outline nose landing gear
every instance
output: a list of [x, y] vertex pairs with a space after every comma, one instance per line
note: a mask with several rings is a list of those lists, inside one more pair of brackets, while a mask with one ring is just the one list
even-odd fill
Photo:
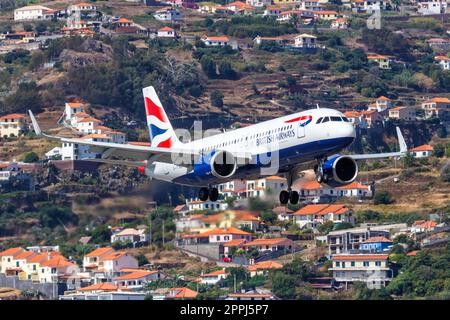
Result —
[[314, 171], [316, 175], [316, 181], [319, 183], [326, 183], [330, 180], [329, 179], [328, 175], [324, 173], [323, 166], [323, 165], [326, 160], [327, 159], [317, 159], [317, 163], [314, 168]]
[[199, 191], [198, 198], [202, 201], [207, 201], [208, 199], [213, 202], [217, 201], [219, 196], [219, 193], [217, 188], [211, 188], [201, 187]]

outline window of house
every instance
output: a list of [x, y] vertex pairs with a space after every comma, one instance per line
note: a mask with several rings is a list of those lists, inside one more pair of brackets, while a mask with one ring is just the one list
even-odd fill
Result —
[[351, 267], [355, 267], [355, 261], [351, 261]]
[[381, 267], [381, 261], [376, 261], [375, 264], [377, 267]]
[[336, 261], [336, 267], [340, 267], [340, 261]]
[[364, 267], [369, 267], [369, 261], [364, 261], [363, 264]]

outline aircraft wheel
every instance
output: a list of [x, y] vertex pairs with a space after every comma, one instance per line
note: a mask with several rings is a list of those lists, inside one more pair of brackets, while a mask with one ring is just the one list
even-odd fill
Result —
[[209, 195], [209, 190], [207, 189], [209, 188], [203, 187], [201, 188], [200, 188], [198, 196], [200, 200], [201, 201], [205, 201], [207, 200]]
[[294, 205], [298, 203], [299, 199], [299, 195], [297, 191], [291, 191], [289, 195], [289, 199], [290, 203]]
[[216, 188], [212, 188], [210, 189], [209, 190], [209, 197], [210, 201], [214, 202], [218, 200], [219, 194], [218, 189]]
[[285, 190], [284, 190], [280, 192], [279, 199], [281, 204], [287, 204], [289, 200], [289, 192]]

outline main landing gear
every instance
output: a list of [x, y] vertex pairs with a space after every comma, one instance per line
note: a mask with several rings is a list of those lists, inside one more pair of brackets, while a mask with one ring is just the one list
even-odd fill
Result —
[[288, 189], [286, 190], [281, 191], [279, 197], [280, 203], [285, 205], [289, 202], [294, 205], [298, 203], [299, 199], [299, 193], [291, 189], [293, 182], [294, 176], [296, 172], [295, 168], [292, 169], [288, 171], [287, 177]]
[[315, 167], [314, 166], [314, 171], [316, 175], [316, 181], [319, 183], [325, 183], [329, 181], [329, 179], [328, 175], [324, 173], [323, 169], [323, 165], [326, 160], [326, 158], [322, 158], [324, 159], [317, 159], [317, 163]]
[[219, 196], [219, 193], [217, 188], [209, 188], [204, 187], [200, 188], [198, 196], [201, 201], [205, 201], [209, 199], [211, 201], [217, 201]]

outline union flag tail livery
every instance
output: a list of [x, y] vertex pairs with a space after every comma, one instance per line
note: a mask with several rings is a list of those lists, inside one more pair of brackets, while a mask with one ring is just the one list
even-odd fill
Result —
[[172, 148], [173, 146], [181, 143], [176, 136], [172, 126], [153, 86], [143, 88], [143, 93], [145, 105], [148, 129], [150, 133], [151, 145], [152, 147], [167, 148]]

